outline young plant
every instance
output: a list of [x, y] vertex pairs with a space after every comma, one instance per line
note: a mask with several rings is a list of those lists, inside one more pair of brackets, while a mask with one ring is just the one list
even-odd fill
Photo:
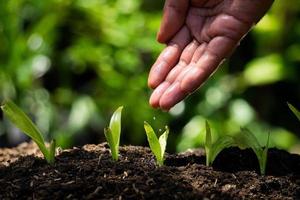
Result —
[[300, 112], [292, 105], [288, 103], [287, 102], [289, 109], [290, 107], [290, 109], [298, 119], [300, 122]]
[[235, 135], [235, 140], [238, 146], [243, 149], [248, 147], [252, 149], [256, 155], [257, 158], [259, 162], [260, 169], [260, 173], [263, 175], [265, 174], [267, 159], [268, 150], [269, 146], [269, 142], [270, 132], [268, 135], [266, 146], [264, 147], [261, 146], [254, 135], [251, 131], [245, 128], [241, 128], [241, 133], [236, 136]]
[[235, 143], [232, 137], [226, 135], [218, 138], [216, 142], [212, 143], [211, 134], [211, 130], [208, 122], [206, 120], [206, 136], [205, 143], [206, 161], [206, 166], [210, 166], [213, 162], [219, 153], [224, 149], [234, 145]]
[[43, 137], [41, 133], [37, 127], [23, 111], [16, 105], [11, 101], [6, 101], [2, 106], [1, 104], [1, 108], [6, 117], [18, 128], [32, 139], [38, 146], [40, 150], [49, 164], [53, 164], [55, 159], [55, 152], [56, 144], [55, 140], [52, 140], [50, 145], [49, 148], [47, 148]]
[[104, 131], [105, 136], [110, 148], [113, 160], [117, 161], [119, 156], [119, 145], [121, 130], [121, 118], [123, 106], [122, 106], [118, 108], [113, 114], [110, 121], [109, 127], [105, 128]]
[[145, 120], [144, 125], [144, 127], [147, 137], [150, 148], [153, 154], [155, 155], [156, 159], [158, 165], [161, 166], [164, 164], [164, 157], [167, 143], [168, 133], [169, 135], [169, 130], [168, 126], [165, 127], [165, 131], [158, 139], [153, 129], [150, 124], [148, 124]]

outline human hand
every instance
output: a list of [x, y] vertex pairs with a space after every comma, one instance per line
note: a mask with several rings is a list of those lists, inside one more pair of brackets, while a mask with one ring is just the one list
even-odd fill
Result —
[[150, 71], [148, 81], [148, 85], [154, 90], [150, 98], [150, 105], [157, 108], [159, 107], [164, 110], [168, 110], [193, 92], [215, 71], [222, 61], [232, 53], [240, 41], [261, 18], [272, 5], [273, 0], [166, 0], [162, 22], [157, 38], [159, 42], [167, 44], [166, 48], [160, 54]]

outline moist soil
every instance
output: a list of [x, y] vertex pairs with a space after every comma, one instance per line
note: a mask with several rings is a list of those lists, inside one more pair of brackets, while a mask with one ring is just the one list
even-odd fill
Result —
[[242, 150], [235, 148], [224, 149], [217, 157], [212, 167], [205, 167], [205, 155], [203, 149], [198, 149], [179, 154], [166, 154], [165, 166], [159, 167], [155, 164], [155, 159], [149, 148], [137, 146], [125, 146], [120, 148], [120, 159], [116, 162], [112, 161], [107, 143], [95, 145], [87, 145], [57, 152], [56, 160], [54, 165], [47, 164], [34, 144], [30, 143], [24, 143], [15, 148], [6, 148], [0, 149], [0, 199], [133, 199], [241, 199], [300, 199], [300, 156], [276, 149], [270, 149], [268, 154], [267, 175], [263, 176], [259, 175], [259, 167], [254, 153], [250, 149]]

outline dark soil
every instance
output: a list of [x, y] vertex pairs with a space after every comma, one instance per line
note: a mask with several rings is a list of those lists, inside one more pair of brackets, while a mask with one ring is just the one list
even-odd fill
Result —
[[121, 147], [120, 152], [121, 156], [119, 162], [112, 162], [107, 144], [91, 145], [86, 145], [80, 148], [75, 148], [59, 152], [53, 166], [46, 163], [39, 152], [34, 144], [24, 143], [18, 147], [10, 149], [0, 149], [0, 199], [165, 199], [281, 199], [300, 199], [300, 156], [291, 154], [280, 150], [270, 149], [266, 176], [260, 176], [258, 172], [258, 163], [253, 152], [249, 150], [241, 150], [234, 148], [224, 150], [216, 159], [212, 168], [204, 165], [205, 159], [204, 152], [200, 149], [176, 155], [167, 155], [164, 167], [157, 167], [153, 156], [148, 148], [133, 146]]

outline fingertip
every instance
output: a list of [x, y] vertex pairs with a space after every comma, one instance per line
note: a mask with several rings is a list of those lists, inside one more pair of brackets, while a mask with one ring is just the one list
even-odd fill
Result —
[[153, 101], [150, 97], [149, 104], [151, 107], [156, 109], [159, 108], [159, 102], [155, 101]]
[[153, 92], [150, 97], [149, 102], [149, 103], [153, 108], [157, 108], [160, 107], [160, 103], [159, 105], [160, 99], [163, 94], [167, 89], [170, 85], [170, 83], [166, 82], [164, 82], [158, 86]]
[[149, 102], [150, 106], [154, 108], [158, 108], [159, 106], [159, 99], [158, 99], [152, 94], [150, 97]]
[[216, 69], [217, 68], [219, 63], [215, 56], [210, 54], [203, 54], [196, 64], [196, 65], [191, 68], [184, 76], [181, 82], [181, 86], [180, 86], [182, 90], [188, 93], [192, 93], [202, 85]]
[[181, 90], [185, 91], [186, 93], [190, 93], [197, 89], [200, 85], [201, 84], [200, 81], [201, 81], [200, 79], [199, 70], [200, 72], [199, 68], [195, 67], [194, 67], [189, 70], [189, 71], [183, 78], [180, 85]]
[[165, 73], [169, 72], [167, 71], [169, 70], [165, 67], [168, 67], [166, 63], [162, 61], [162, 62], [157, 61], [152, 67], [149, 74], [148, 81], [148, 86], [153, 89], [155, 89], [161, 83], [162, 83], [165, 77]]
[[154, 89], [160, 84], [158, 82], [151, 78], [148, 78], [148, 87], [152, 89]]
[[159, 107], [163, 110], [170, 110], [172, 107], [185, 98], [186, 94], [185, 92], [180, 89], [180, 84], [179, 82], [175, 82], [167, 89], [161, 97], [159, 101]]
[[170, 70], [173, 68], [177, 61], [180, 55], [181, 51], [177, 45], [169, 45], [163, 50], [151, 68], [148, 79], [148, 86], [153, 89], [154, 89], [165, 80], [166, 77]]
[[166, 37], [167, 35], [166, 34], [162, 34], [162, 33], [160, 30], [157, 34], [156, 39], [159, 43], [163, 44], [167, 44], [169, 39], [171, 39]]
[[161, 104], [160, 102], [160, 107], [163, 112], [167, 112], [173, 107], [167, 104]]

